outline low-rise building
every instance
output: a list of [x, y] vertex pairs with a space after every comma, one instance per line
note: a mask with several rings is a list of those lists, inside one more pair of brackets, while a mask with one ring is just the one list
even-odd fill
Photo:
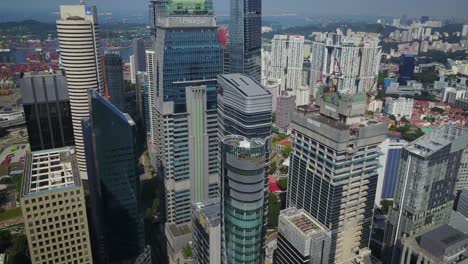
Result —
[[409, 98], [405, 98], [401, 97], [396, 99], [388, 97], [387, 99], [386, 97], [384, 112], [387, 116], [391, 116], [392, 115], [398, 118], [399, 117], [411, 118], [413, 110], [414, 100]]

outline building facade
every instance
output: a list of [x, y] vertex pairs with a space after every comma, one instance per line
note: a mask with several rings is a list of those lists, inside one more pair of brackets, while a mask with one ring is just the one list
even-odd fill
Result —
[[369, 245], [378, 176], [378, 160], [379, 152], [378, 145], [385, 139], [386, 125], [373, 120], [360, 117], [365, 112], [365, 99], [362, 95], [342, 96], [341, 99], [335, 98], [329, 98], [330, 94], [319, 91], [318, 109], [301, 109], [293, 113], [291, 126], [293, 141], [293, 151], [290, 155], [290, 159], [287, 200], [287, 207], [294, 207], [305, 210], [322, 224], [331, 230], [331, 238], [329, 263], [347, 263], [355, 259], [359, 249], [366, 249]]
[[414, 79], [415, 59], [415, 55], [413, 54], [403, 54], [400, 59], [399, 72], [399, 81], [400, 85], [407, 85], [407, 82]]
[[121, 111], [124, 112], [126, 107], [125, 99], [126, 95], [123, 76], [123, 64], [122, 59], [119, 54], [108, 53], [103, 56], [103, 68], [104, 75], [105, 89], [104, 93], [108, 100]]
[[264, 190], [265, 166], [267, 151], [266, 141], [262, 139], [249, 139], [243, 136], [231, 135], [221, 139], [221, 184], [222, 230], [222, 263], [226, 264], [237, 263], [263, 263], [263, 242], [264, 236], [263, 232], [264, 220]]
[[414, 100], [410, 98], [403, 98], [405, 97], [396, 98], [386, 97], [385, 102], [384, 113], [388, 116], [394, 115], [397, 118], [405, 117], [406, 118], [411, 118], [414, 104]]
[[76, 155], [79, 166], [82, 179], [87, 179], [82, 130], [81, 125], [81, 119], [89, 116], [88, 93], [89, 89], [96, 89], [103, 93], [104, 86], [101, 63], [101, 58], [102, 54], [100, 44], [99, 26], [97, 18], [97, 11], [95, 6], [81, 5], [60, 6], [60, 17], [57, 21], [57, 29], [60, 51], [60, 62], [66, 73], [72, 118], [74, 137], [76, 149]]
[[138, 72], [142, 72], [146, 71], [145, 52], [145, 44], [143, 39], [133, 39], [132, 42], [133, 54], [135, 63], [135, 67], [136, 73]]
[[23, 78], [19, 80], [22, 97], [24, 112], [29, 139], [30, 147], [32, 151], [42, 150], [74, 145], [74, 140], [72, 120], [69, 97], [66, 78], [62, 72], [40, 74], [26, 73]]
[[36, 151], [28, 153], [25, 164], [25, 171], [20, 201], [25, 224], [25, 232], [28, 239], [29, 252], [32, 264], [53, 263], [93, 263], [89, 232], [85, 198], [73, 147], [55, 149]]
[[390, 210], [384, 240], [384, 250], [388, 257], [387, 259], [395, 261], [399, 255], [399, 240], [405, 235], [412, 235], [437, 225], [448, 223], [453, 205], [455, 187], [460, 163], [463, 150], [468, 142], [468, 134], [466, 129], [450, 124], [438, 128], [405, 146], [402, 152], [398, 174], [398, 182], [393, 206]]
[[86, 137], [85, 139], [90, 191], [90, 200], [92, 205], [94, 225], [95, 229], [94, 233], [99, 243], [104, 245], [99, 250], [100, 254], [104, 253], [110, 263], [118, 263], [128, 261], [134, 261], [144, 250], [144, 227], [141, 215], [139, 174], [137, 170], [138, 159], [136, 151], [136, 125], [129, 115], [120, 111], [95, 91], [89, 91], [91, 116], [83, 121], [83, 126]]
[[290, 93], [286, 92], [282, 92], [277, 98], [277, 103], [276, 120], [275, 125], [281, 130], [279, 131], [285, 132], [287, 131], [290, 125], [291, 121], [291, 116], [295, 108], [295, 96]]
[[260, 83], [261, 79], [261, 48], [262, 44], [261, 39], [261, 27], [262, 5], [262, 0], [256, 0], [248, 1], [240, 0], [230, 0], [230, 13], [229, 36], [229, 73], [243, 73]]
[[204, 204], [198, 204], [194, 205], [192, 224], [193, 222], [193, 254], [195, 263], [202, 264], [221, 263], [221, 211], [219, 201], [213, 201], [206, 205]]
[[281, 91], [293, 91], [294, 93], [303, 85], [302, 80], [302, 74], [304, 58], [304, 36], [294, 35], [275, 35], [272, 41], [272, 50], [271, 63], [269, 67], [270, 72], [268, 77], [281, 80]]
[[457, 182], [455, 190], [458, 191], [465, 189], [468, 189], [468, 148], [465, 148], [464, 152], [463, 153], [458, 172], [458, 175]]
[[379, 146], [383, 155], [379, 157], [379, 163], [382, 167], [378, 169], [379, 175], [379, 183], [377, 188], [376, 203], [379, 206], [381, 200], [394, 199], [396, 190], [398, 176], [398, 172], [402, 150], [403, 148], [408, 142], [404, 140], [399, 140], [387, 138], [383, 143]]
[[280, 212], [278, 224], [278, 240], [274, 258], [276, 264], [298, 264], [321, 263], [328, 263], [329, 254], [330, 248], [331, 232], [303, 209], [299, 210], [295, 208], [288, 208]]
[[379, 39], [373, 36], [357, 36], [345, 37], [341, 31], [335, 33], [327, 33], [317, 36], [311, 47], [311, 85], [314, 90], [313, 95], [315, 96], [317, 91], [316, 87], [318, 82], [333, 87], [335, 91], [342, 93], [359, 93], [366, 92], [376, 87], [381, 53], [381, 47], [378, 45]]

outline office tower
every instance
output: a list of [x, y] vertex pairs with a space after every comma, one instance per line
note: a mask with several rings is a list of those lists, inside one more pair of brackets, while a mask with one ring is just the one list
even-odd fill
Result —
[[468, 218], [468, 189], [464, 189], [462, 190], [461, 190], [459, 195], [457, 204], [456, 211], [462, 214], [463, 216]]
[[330, 247], [331, 233], [329, 229], [315, 219], [303, 209], [299, 210], [295, 208], [288, 208], [280, 212], [278, 224], [278, 231], [277, 248], [275, 252], [275, 263], [280, 264], [288, 264], [295, 263], [299, 264], [320, 263], [328, 263]]
[[454, 197], [454, 191], [462, 153], [468, 142], [468, 134], [467, 129], [451, 124], [440, 127], [410, 143], [404, 147], [400, 162], [398, 181], [394, 204], [390, 211], [384, 239], [385, 245], [384, 249], [389, 259], [398, 260], [399, 248], [398, 240], [405, 235], [411, 235], [423, 231], [432, 226], [448, 223], [452, 209]]
[[264, 236], [263, 232], [264, 220], [264, 201], [265, 197], [264, 192], [265, 164], [267, 156], [267, 148], [265, 140], [261, 139], [249, 139], [245, 137], [236, 135], [230, 135], [221, 139], [221, 195], [222, 217], [222, 263], [226, 264], [235, 263], [263, 263], [263, 242]]
[[465, 189], [468, 189], [468, 148], [465, 148], [464, 152], [463, 153], [459, 168], [458, 173], [457, 181], [455, 190], [458, 191]]
[[423, 24], [427, 22], [428, 20], [429, 22], [429, 16], [421, 16], [420, 22], [422, 23], [420, 24]]
[[268, 79], [263, 85], [265, 89], [271, 93], [272, 97], [272, 112], [276, 112], [277, 110], [277, 99], [280, 93], [280, 89], [281, 81], [279, 80], [272, 79]]
[[136, 81], [135, 85], [136, 93], [136, 115], [138, 120], [143, 126], [148, 133], [149, 126], [148, 128], [149, 120], [146, 119], [149, 117], [148, 110], [149, 112], [149, 107], [147, 106], [148, 94], [147, 76], [146, 72], [138, 72], [136, 76]]
[[365, 94], [335, 94], [332, 87], [318, 88], [317, 101], [318, 107], [302, 107], [292, 114], [291, 135], [294, 139], [293, 151], [290, 155], [290, 159], [287, 200], [287, 206], [305, 210], [309, 213], [332, 232], [329, 263], [347, 263], [355, 259], [357, 251], [369, 247], [370, 235], [378, 175], [377, 171], [379, 151], [377, 146], [385, 139], [386, 129], [386, 124], [362, 117], [365, 111]]
[[135, 59], [134, 55], [130, 55], [129, 58], [130, 77], [130, 80], [132, 84], [135, 84], [136, 82], [136, 70]]
[[93, 263], [92, 257], [84, 192], [80, 177], [74, 149], [69, 147], [37, 151], [28, 153], [25, 164], [24, 177], [20, 201], [25, 224], [25, 232], [28, 239], [29, 252], [32, 264], [47, 263]]
[[125, 111], [125, 100], [126, 94], [124, 85], [123, 74], [123, 67], [122, 60], [119, 54], [108, 53], [103, 56], [103, 71], [105, 87], [105, 91], [104, 93], [108, 100], [121, 111]]
[[205, 205], [201, 203], [194, 205], [193, 216], [192, 220], [194, 229], [193, 232], [193, 257], [196, 264], [202, 264], [221, 263], [221, 213], [219, 201], [213, 201]]
[[277, 99], [276, 123], [276, 126], [281, 130], [279, 131], [285, 132], [288, 130], [291, 120], [291, 115], [295, 108], [295, 96], [288, 92], [281, 92]]
[[398, 118], [404, 117], [409, 118], [411, 118], [414, 104], [414, 100], [410, 98], [403, 98], [405, 97], [396, 98], [386, 97], [385, 100], [384, 112], [387, 116], [391, 116], [392, 115]]
[[[243, 136], [249, 139], [256, 138], [265, 139], [268, 143], [271, 134], [272, 116], [272, 96], [269, 92], [250, 77], [242, 74], [227, 74], [218, 76], [218, 128], [219, 140], [225, 136], [230, 135], [236, 135]], [[264, 224], [262, 232], [265, 237], [266, 231], [268, 208], [268, 194], [269, 148], [267, 143], [267, 152], [265, 156], [264, 194], [263, 219]], [[262, 246], [264, 241], [261, 240]]]
[[280, 79], [282, 84], [281, 91], [285, 91], [286, 90], [295, 92], [303, 85], [302, 80], [302, 75], [304, 52], [304, 36], [294, 35], [289, 36], [287, 35], [275, 35], [272, 41], [272, 59], [270, 67], [270, 77], [276, 79]]
[[145, 52], [145, 45], [143, 40], [141, 39], [133, 39], [132, 42], [133, 54], [135, 62], [135, 66], [136, 72], [142, 72], [146, 71]]
[[379, 178], [376, 195], [376, 205], [380, 206], [380, 201], [388, 199], [393, 200], [395, 196], [398, 174], [398, 170], [400, 162], [401, 153], [403, 148], [408, 142], [404, 140], [388, 138], [378, 146], [383, 154], [379, 158], [379, 163], [382, 167], [378, 169]]
[[144, 251], [144, 235], [140, 204], [139, 175], [137, 169], [138, 159], [136, 151], [136, 125], [129, 115], [120, 111], [96, 92], [92, 90], [89, 94], [90, 106], [90, 118], [84, 119], [83, 124], [83, 129], [85, 136], [86, 154], [88, 169], [91, 204], [92, 204], [94, 233], [98, 238], [101, 247], [98, 252], [105, 252], [108, 262], [117, 263], [133, 260]]
[[403, 254], [399, 263], [403, 264], [408, 263], [414, 263], [419, 264], [428, 263], [447, 264], [466, 263], [466, 251], [468, 247], [468, 235], [453, 227], [446, 224], [416, 235], [405, 238], [403, 242]]
[[29, 139], [30, 147], [32, 151], [42, 150], [74, 145], [74, 140], [72, 120], [69, 97], [66, 78], [62, 71], [54, 73], [27, 73], [19, 80], [26, 123]]
[[229, 50], [230, 65], [230, 73], [243, 73], [260, 83], [261, 77], [261, 22], [262, 4], [261, 0], [254, 0], [250, 1], [240, 0], [230, 0]]
[[155, 113], [154, 120], [154, 131], [157, 166], [160, 174], [165, 179], [166, 197], [166, 223], [184, 224], [191, 221], [191, 206], [195, 203], [202, 202], [217, 196], [218, 177], [217, 172], [217, 121], [216, 98], [216, 76], [222, 73], [223, 57], [217, 34], [217, 28], [211, 0], [203, 1], [199, 3], [173, 1], [155, 1], [157, 14], [155, 49], [155, 66], [156, 86], [155, 97], [152, 101]]
[[311, 69], [311, 85], [314, 90], [313, 94], [315, 97], [317, 90], [317, 83], [321, 83], [333, 87], [335, 91], [342, 93], [347, 93], [354, 94], [366, 92], [376, 87], [378, 73], [381, 54], [381, 47], [379, 47], [379, 38], [365, 35], [364, 36], [358, 35], [351, 37], [346, 37], [342, 34], [341, 30], [337, 30], [337, 33], [326, 33], [318, 36], [312, 44]]
[[97, 11], [95, 6], [81, 5], [75, 5], [71, 6], [60, 6], [60, 18], [57, 22], [57, 29], [60, 51], [60, 57], [61, 63], [66, 72], [70, 102], [77, 159], [82, 179], [87, 179], [81, 123], [81, 119], [89, 116], [88, 94], [88, 90], [93, 89], [97, 89], [102, 93], [104, 88], [101, 65], [101, 53], [99, 33], [99, 27], [97, 19]]
[[229, 49], [229, 30], [224, 26], [220, 26], [218, 30], [218, 36], [219, 40], [223, 53], [223, 73], [227, 74], [228, 73], [230, 72], [230, 68]]
[[413, 54], [403, 54], [400, 59], [399, 70], [399, 81], [400, 85], [407, 85], [407, 82], [414, 79], [415, 59], [415, 55]]
[[269, 138], [271, 134], [272, 94], [251, 78], [242, 74], [226, 74], [218, 76], [218, 118], [220, 138], [227, 135], [241, 135], [250, 138]]

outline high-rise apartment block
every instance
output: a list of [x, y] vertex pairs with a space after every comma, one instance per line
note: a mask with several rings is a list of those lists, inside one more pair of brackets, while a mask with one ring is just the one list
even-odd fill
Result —
[[126, 104], [125, 99], [126, 95], [123, 76], [123, 64], [122, 59], [119, 54], [112, 53], [108, 53], [103, 56], [103, 66], [105, 89], [104, 93], [108, 100], [121, 111], [125, 111], [125, 106]]
[[89, 89], [96, 89], [103, 93], [104, 84], [102, 75], [101, 58], [101, 52], [97, 11], [95, 6], [81, 5], [60, 6], [60, 17], [57, 21], [57, 29], [60, 51], [60, 58], [61, 64], [66, 72], [70, 102], [77, 159], [82, 179], [87, 179], [82, 128], [81, 127], [81, 119], [89, 116], [88, 93]]
[[332, 231], [329, 263], [347, 263], [355, 259], [359, 249], [364, 249], [369, 246], [370, 235], [378, 175], [377, 171], [379, 151], [377, 146], [385, 139], [386, 129], [386, 124], [380, 123], [374, 120], [361, 117], [365, 110], [365, 95], [361, 94], [356, 95], [342, 94], [339, 99], [336, 94], [330, 93], [331, 87], [326, 87], [325, 91], [319, 90], [317, 103], [320, 108], [309, 107], [301, 108], [292, 114], [292, 123], [293, 151], [290, 156], [290, 161], [287, 200], [287, 206], [305, 210], [321, 223]]
[[193, 216], [192, 223], [193, 221], [193, 257], [197, 264], [202, 264], [221, 263], [221, 211], [219, 201], [214, 201], [207, 204], [198, 204], [194, 205]]
[[468, 130], [453, 124], [449, 124], [438, 128], [430, 133], [425, 135], [405, 146], [402, 153], [399, 169], [398, 184], [393, 206], [390, 211], [384, 240], [386, 255], [393, 256], [393, 260], [398, 259], [398, 240], [405, 235], [410, 236], [440, 224], [448, 223], [452, 210], [454, 198], [454, 192], [462, 153], [468, 142]]
[[80, 177], [74, 149], [69, 147], [64, 148], [36, 151], [27, 154], [25, 165], [23, 185], [20, 199], [23, 216], [25, 220], [25, 232], [28, 239], [29, 252], [32, 264], [59, 263], [93, 263], [91, 248], [85, 199], [84, 192]]
[[279, 96], [277, 98], [277, 103], [276, 120], [275, 125], [279, 128], [281, 132], [286, 132], [290, 126], [292, 114], [295, 108], [295, 97], [292, 93], [288, 92], [281, 92]]
[[89, 180], [90, 196], [93, 224], [93, 235], [98, 245], [99, 258], [105, 256], [110, 263], [124, 263], [135, 260], [144, 250], [144, 228], [141, 216], [140, 195], [140, 185], [139, 174], [137, 170], [138, 159], [136, 149], [136, 125], [129, 115], [119, 110], [96, 91], [90, 91], [89, 96], [91, 113], [89, 118], [83, 120], [83, 128], [85, 139]]
[[263, 231], [264, 221], [264, 188], [267, 153], [266, 141], [262, 139], [249, 139], [243, 136], [231, 135], [221, 139], [221, 195], [222, 217], [222, 263], [226, 264], [239, 263], [247, 263], [258, 264], [263, 263], [263, 243], [264, 235]]
[[238, 0], [230, 0], [230, 14], [229, 37], [229, 57], [230, 61], [229, 66], [229, 73], [243, 73], [260, 83], [261, 79], [261, 55], [262, 37], [261, 26], [262, 0], [254, 0], [250, 1]]
[[289, 90], [294, 92], [302, 86], [302, 74], [304, 58], [304, 36], [294, 35], [289, 36], [287, 35], [275, 35], [272, 41], [272, 49], [271, 64], [269, 67], [270, 72], [268, 77], [281, 80], [281, 91]]
[[381, 47], [379, 47], [379, 40], [377, 37], [369, 36], [354, 35], [350, 37], [344, 36], [340, 30], [335, 33], [327, 33], [317, 36], [316, 40], [312, 43], [311, 70], [311, 82], [315, 97], [317, 90], [317, 83], [321, 83], [333, 87], [335, 91], [342, 93], [356, 94], [366, 92], [376, 87], [376, 82], [378, 74], [381, 52]]
[[414, 104], [414, 100], [410, 98], [403, 98], [405, 97], [395, 98], [387, 97], [385, 100], [384, 113], [388, 116], [394, 115], [397, 118], [405, 117], [406, 118], [411, 118]]
[[278, 237], [277, 248], [275, 252], [275, 263], [280, 264], [293, 264], [328, 263], [330, 247], [331, 235], [331, 231], [315, 219], [303, 209], [299, 210], [295, 208], [288, 208], [280, 212], [278, 224]]
[[72, 114], [70, 108], [70, 104], [66, 78], [62, 71], [52, 73], [27, 73], [19, 80], [26, 123], [29, 139], [30, 147], [32, 151], [42, 150], [74, 145], [74, 140], [72, 120]]
[[193, 204], [206, 201], [218, 195], [218, 175], [217, 104], [216, 100], [217, 76], [223, 72], [223, 54], [219, 43], [216, 23], [211, 0], [191, 2], [171, 0], [169, 1], [153, 1], [157, 18], [154, 31], [155, 37], [155, 63], [154, 67], [155, 77], [155, 97], [151, 98], [155, 111], [153, 116], [154, 122], [153, 134], [154, 138], [154, 147], [159, 175], [164, 178], [166, 217], [167, 224], [173, 223], [180, 224], [191, 222], [191, 209]]

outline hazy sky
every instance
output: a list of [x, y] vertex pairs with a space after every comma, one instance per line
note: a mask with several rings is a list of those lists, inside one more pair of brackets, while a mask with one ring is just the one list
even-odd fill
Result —
[[[263, 0], [263, 12], [265, 15], [291, 13], [303, 15], [326, 14], [338, 14], [388, 16], [397, 16], [403, 14], [411, 16], [429, 15], [430, 16], [449, 16], [468, 17], [468, 0]], [[24, 10], [24, 12], [29, 14], [33, 12], [49, 12], [58, 11], [59, 4], [77, 4], [80, 0], [0, 0], [0, 17], [6, 10]], [[149, 0], [88, 0], [87, 3], [97, 5], [100, 12], [116, 12], [133, 11], [146, 12]], [[214, 0], [217, 12], [224, 14], [228, 12], [229, 0]]]

